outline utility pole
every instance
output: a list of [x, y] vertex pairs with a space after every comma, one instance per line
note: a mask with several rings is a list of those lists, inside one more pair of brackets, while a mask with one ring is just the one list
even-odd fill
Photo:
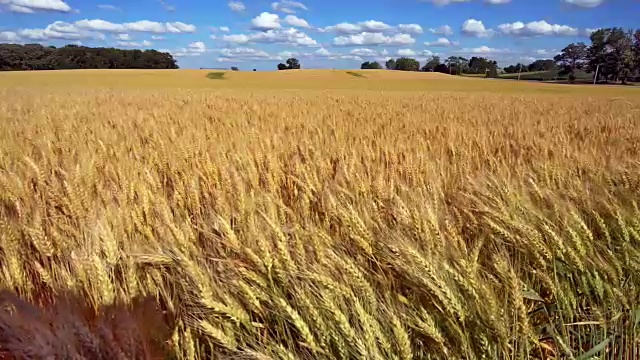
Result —
[[518, 77], [518, 82], [520, 81], [522, 66], [522, 65], [520, 62]]
[[598, 64], [596, 70], [594, 77], [594, 81], [593, 84], [595, 85], [597, 81], [598, 77], [598, 73], [600, 65], [601, 64]]

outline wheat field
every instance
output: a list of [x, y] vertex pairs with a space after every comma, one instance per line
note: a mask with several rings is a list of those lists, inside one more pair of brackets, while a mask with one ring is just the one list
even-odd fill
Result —
[[223, 80], [208, 79], [205, 71], [62, 71], [0, 74], [0, 343], [0, 359], [634, 359], [640, 358], [640, 99], [635, 89], [535, 84], [365, 70], [359, 78], [337, 71], [306, 71], [278, 73], [226, 73]]

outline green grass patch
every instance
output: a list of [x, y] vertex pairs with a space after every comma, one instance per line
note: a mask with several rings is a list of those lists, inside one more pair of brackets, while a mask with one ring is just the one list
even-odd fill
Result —
[[224, 79], [225, 72], [212, 72], [207, 74], [207, 78], [211, 79], [220, 80]]
[[347, 71], [346, 73], [352, 76], [362, 78], [366, 78], [363, 74], [356, 72], [351, 71]]

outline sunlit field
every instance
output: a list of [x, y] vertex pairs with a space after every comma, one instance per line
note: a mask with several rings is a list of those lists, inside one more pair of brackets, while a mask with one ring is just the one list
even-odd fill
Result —
[[541, 84], [385, 71], [344, 71], [226, 72], [220, 76], [206, 76], [214, 71], [128, 71], [17, 72], [0, 74], [0, 272], [0, 358], [43, 359], [638, 359], [640, 352], [640, 94], [636, 88]]

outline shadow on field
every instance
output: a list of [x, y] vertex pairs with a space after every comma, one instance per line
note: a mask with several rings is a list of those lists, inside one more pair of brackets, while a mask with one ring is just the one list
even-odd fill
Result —
[[86, 299], [81, 299], [77, 296], [59, 296], [53, 301], [47, 301], [37, 306], [23, 300], [9, 291], [1, 291], [0, 296], [0, 359], [89, 359], [93, 360], [122, 359], [146, 360], [167, 358], [167, 342], [171, 336], [171, 321], [166, 317], [153, 298], [139, 299], [128, 305], [115, 305], [105, 306], [96, 311], [85, 306]]
[[224, 78], [225, 73], [223, 72], [212, 72], [210, 73], [206, 74], [207, 78], [217, 80], [223, 80]]
[[361, 78], [365, 78], [367, 77], [363, 75], [363, 74], [351, 71], [348, 71], [345, 73], [355, 77]]

